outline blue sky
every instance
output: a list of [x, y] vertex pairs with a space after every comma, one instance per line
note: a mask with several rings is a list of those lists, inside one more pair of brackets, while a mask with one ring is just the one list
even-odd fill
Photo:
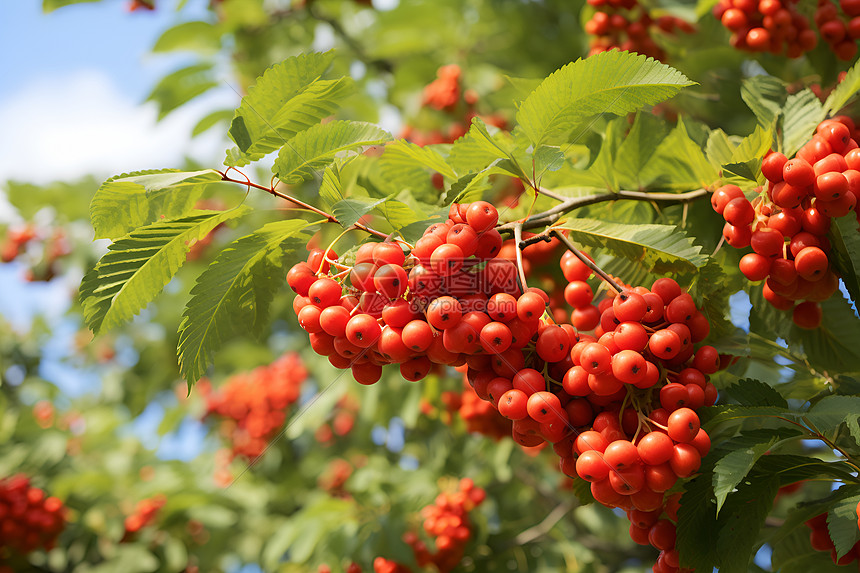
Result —
[[184, 65], [189, 57], [181, 54], [153, 55], [148, 51], [165, 29], [183, 21], [206, 18], [206, 0], [189, 0], [180, 14], [174, 10], [175, 0], [160, 0], [157, 11], [127, 12], [127, 0], [112, 0], [66, 7], [43, 15], [40, 0], [18, 0], [4, 4], [4, 14], [0, 21], [0, 50], [4, 78], [0, 82], [0, 125], [4, 125], [4, 137], [0, 139], [0, 180], [13, 179], [42, 183], [54, 180], [74, 179], [90, 173], [105, 177], [128, 170], [178, 166], [185, 154], [209, 161], [220, 161], [225, 143], [223, 135], [211, 133], [190, 142], [189, 133], [195, 122], [209, 110], [238, 105], [238, 96], [226, 86], [157, 122], [155, 105], [142, 103], [160, 76]]

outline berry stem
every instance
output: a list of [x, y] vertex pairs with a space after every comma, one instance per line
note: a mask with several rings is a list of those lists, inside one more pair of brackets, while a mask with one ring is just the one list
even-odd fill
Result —
[[[274, 185], [267, 187], [253, 182], [242, 172], [234, 168], [229, 168], [241, 174], [246, 178], [244, 180], [236, 179], [230, 177], [224, 172], [216, 170], [221, 176], [223, 181], [236, 183], [268, 192], [270, 194], [295, 204], [299, 208], [313, 212], [325, 218], [328, 222], [340, 224], [340, 221], [333, 215], [328, 213], [289, 195], [280, 192], [274, 189]], [[361, 223], [356, 222], [349, 228], [355, 228], [384, 239], [389, 236], [385, 233], [375, 230]]]
[[524, 270], [522, 256], [522, 249], [524, 248], [519, 246], [522, 242], [522, 233], [523, 225], [520, 222], [513, 227], [515, 242], [518, 247], [516, 250], [516, 259], [521, 290], [525, 294], [527, 287], [527, 282]]
[[618, 293], [622, 292], [624, 289], [611, 277], [575, 247], [571, 241], [559, 231], [554, 229], [551, 233], [557, 237], [565, 246], [570, 251], [588, 267], [599, 276], [611, 287]]

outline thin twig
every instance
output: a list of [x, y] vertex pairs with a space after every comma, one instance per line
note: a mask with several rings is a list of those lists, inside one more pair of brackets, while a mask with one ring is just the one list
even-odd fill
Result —
[[569, 512], [574, 508], [574, 504], [567, 502], [557, 506], [539, 523], [523, 531], [515, 537], [514, 542], [517, 545], [523, 545], [531, 542], [541, 537], [546, 534]]
[[554, 229], [550, 232], [557, 237], [565, 246], [570, 251], [602, 279], [619, 294], [625, 289], [611, 277], [575, 247], [571, 241], [558, 230]]
[[[544, 212], [533, 215], [522, 222], [523, 229], [527, 229], [546, 226], [555, 222], [564, 214], [574, 209], [603, 202], [622, 200], [658, 201], [689, 202], [707, 196], [710, 192], [705, 188], [683, 193], [668, 193], [629, 191], [624, 190], [570, 198], [565, 199], [557, 194], [541, 189], [540, 193], [557, 200], [564, 200], [560, 204]], [[512, 231], [517, 221], [498, 226], [497, 230], [501, 232], [506, 231]]]
[[526, 293], [527, 286], [527, 282], [523, 266], [522, 247], [518, 246], [522, 243], [522, 224], [514, 225], [514, 230], [515, 244], [517, 245], [516, 254], [516, 259], [519, 276], [520, 279], [522, 292]]
[[[222, 181], [237, 183], [246, 186], [262, 190], [272, 195], [290, 202], [294, 204], [301, 209], [310, 211], [324, 217], [328, 222], [340, 224], [340, 221], [333, 215], [319, 209], [298, 199], [275, 190], [274, 187], [268, 187], [252, 182], [248, 179], [243, 180], [233, 179], [224, 172], [218, 171], [222, 177]], [[356, 222], [351, 227], [381, 238], [386, 239], [389, 235], [371, 228], [362, 223]]]

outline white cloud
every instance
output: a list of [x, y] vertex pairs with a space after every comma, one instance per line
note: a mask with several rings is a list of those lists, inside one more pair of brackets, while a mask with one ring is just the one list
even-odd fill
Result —
[[227, 139], [215, 129], [191, 141], [190, 133], [197, 120], [209, 111], [219, 108], [236, 106], [239, 97], [227, 86], [170, 114], [161, 122], [156, 122], [157, 113], [154, 103], [140, 104], [121, 92], [103, 72], [77, 69], [64, 76], [36, 81], [25, 85], [13, 95], [0, 101], [0, 124], [5, 132], [0, 137], [0, 182], [10, 179], [39, 183], [57, 180], [70, 180], [89, 174], [105, 177], [128, 171], [179, 166], [186, 155], [216, 166], [221, 164]]

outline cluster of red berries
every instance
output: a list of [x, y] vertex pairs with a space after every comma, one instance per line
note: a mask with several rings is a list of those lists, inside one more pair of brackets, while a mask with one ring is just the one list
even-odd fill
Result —
[[323, 423], [315, 432], [315, 438], [317, 442], [323, 445], [330, 445], [336, 436], [341, 437], [348, 435], [354, 427], [356, 415], [359, 409], [359, 405], [355, 398], [347, 394], [340, 398], [330, 414], [330, 420]]
[[[810, 528], [810, 544], [816, 551], [829, 552], [833, 563], [840, 566], [849, 564], [856, 560], [860, 559], [860, 540], [844, 555], [840, 559], [837, 555], [837, 551], [829, 533], [827, 522], [827, 513], [823, 513], [805, 522], [805, 525]], [[858, 504], [858, 511], [860, 511], [860, 504]], [[860, 520], [858, 520], [858, 527], [860, 527]]]
[[[701, 427], [694, 409], [715, 403], [718, 393], [707, 377], [721, 368], [723, 360], [712, 346], [693, 347], [709, 335], [709, 324], [692, 299], [674, 280], [666, 278], [657, 280], [650, 290], [641, 287], [626, 289], [605, 303], [593, 336], [576, 332], [570, 325], [545, 325], [542, 332], [555, 331], [558, 342], [552, 346], [553, 355], [541, 355], [538, 341], [537, 359], [522, 365], [512, 376], [470, 366], [468, 376], [478, 395], [493, 402], [501, 414], [513, 420], [513, 438], [522, 445], [534, 446], [551, 441], [564, 474], [588, 480], [595, 499], [606, 506], [627, 509], [632, 522], [631, 535], [636, 542], [651, 544], [662, 552], [654, 570], [659, 573], [680, 571], [674, 544], [677, 499], [665, 494], [679, 479], [693, 475], [710, 448], [710, 438]], [[563, 270], [570, 283], [587, 280], [590, 269], [580, 262], [581, 268], [568, 260]]]
[[432, 565], [441, 573], [446, 573], [454, 569], [462, 560], [466, 545], [471, 536], [471, 524], [469, 520], [469, 512], [484, 501], [486, 494], [482, 488], [476, 487], [471, 479], [465, 478], [460, 481], [458, 490], [453, 492], [441, 492], [434, 503], [423, 508], [420, 513], [424, 519], [424, 531], [435, 540], [436, 552], [432, 552], [416, 533], [410, 531], [402, 537], [406, 543], [412, 547], [417, 562], [420, 567]]
[[[732, 34], [731, 43], [735, 48], [755, 52], [770, 52], [776, 54], [784, 54], [795, 59], [814, 49], [818, 42], [818, 35], [811, 26], [808, 18], [799, 9], [797, 0], [722, 0], [713, 8], [713, 13]], [[839, 59], [846, 61], [853, 59], [857, 52], [856, 40], [860, 39], [860, 3], [856, 0], [839, 0], [841, 11], [831, 0], [819, 0], [814, 16], [815, 23], [822, 38]]]
[[23, 475], [18, 475], [0, 480], [0, 565], [13, 556], [21, 556], [40, 548], [50, 549], [54, 547], [56, 540], [66, 524], [66, 509], [62, 501], [55, 497], [47, 497], [42, 489], [31, 486], [29, 478]]
[[[22, 226], [10, 228], [7, 232], [5, 239], [0, 246], [0, 262], [8, 263], [17, 259], [27, 252], [28, 267], [25, 277], [27, 281], [49, 281], [57, 274], [57, 260], [71, 253], [71, 248], [64, 231], [60, 228], [55, 228], [44, 232], [38, 231], [31, 223]], [[40, 243], [36, 249], [29, 249], [33, 243]], [[41, 251], [41, 261], [38, 255], [32, 255]]]
[[753, 252], [743, 256], [739, 264], [740, 270], [751, 281], [766, 280], [762, 288], [764, 299], [780, 310], [793, 310], [793, 320], [801, 328], [814, 329], [820, 325], [822, 315], [819, 302], [828, 299], [838, 288], [838, 279], [830, 267], [828, 255], [831, 247], [827, 237], [832, 218], [845, 216], [855, 207], [860, 189], [860, 150], [852, 134], [856, 131], [850, 118], [840, 116], [819, 124], [815, 136], [791, 159], [778, 152], [771, 152], [762, 160], [762, 172], [768, 180], [767, 191], [750, 202], [738, 186], [732, 185], [721, 186], [712, 196], [712, 207], [727, 220], [723, 232], [726, 242], [736, 248], [752, 247]]
[[286, 418], [288, 407], [300, 398], [301, 386], [307, 376], [307, 371], [297, 353], [288, 353], [267, 366], [262, 366], [250, 372], [237, 374], [231, 377], [225, 385], [216, 391], [212, 391], [207, 383], [198, 385], [207, 402], [207, 416], [222, 417], [221, 432], [231, 443], [233, 456], [242, 456], [252, 459], [262, 454], [269, 440], [282, 426]]
[[660, 17], [656, 20], [652, 19], [647, 10], [639, 5], [638, 0], [587, 0], [588, 4], [596, 10], [591, 18], [585, 25], [585, 32], [591, 36], [589, 56], [614, 49], [639, 53], [660, 60], [665, 59], [665, 53], [652, 38], [655, 31], [672, 34], [679, 30], [689, 34], [695, 32], [695, 27], [685, 20], [668, 15]]
[[137, 504], [134, 512], [127, 516], [124, 521], [125, 531], [122, 539], [123, 543], [132, 540], [137, 533], [143, 528], [154, 523], [160, 510], [165, 504], [167, 500], [164, 495], [160, 494], [150, 498], [140, 500]]
[[754, 52], [770, 52], [776, 54], [785, 54], [789, 57], [796, 58], [813, 49], [818, 43], [817, 35], [810, 25], [808, 18], [797, 10], [797, 0], [721, 0], [713, 9], [714, 16], [732, 33], [731, 40], [732, 46], [738, 49]]
[[[367, 243], [357, 250], [353, 266], [346, 266], [319, 251], [312, 251], [307, 262], [298, 263], [287, 274], [288, 285], [298, 294], [293, 305], [302, 328], [311, 334], [311, 346], [338, 368], [351, 368], [355, 379], [364, 385], [378, 382], [384, 364], [398, 363], [403, 377], [414, 382], [426, 376], [434, 364], [463, 365], [469, 357], [488, 362], [493, 355], [501, 372], [515, 371], [516, 354], [523, 362], [523, 349], [536, 334], [546, 305], [545, 296], [531, 291], [522, 296], [515, 264], [498, 256], [503, 240], [495, 229], [499, 214], [493, 205], [480, 201], [470, 204], [452, 205], [447, 222], [431, 225], [407, 256], [397, 242]], [[539, 350], [552, 343], [542, 335], [538, 342]]]
[[840, 60], [849, 61], [857, 55], [857, 40], [860, 40], [860, 0], [838, 0], [839, 8], [829, 0], [819, 0], [814, 19], [821, 37], [827, 44], [831, 50]]
[[[473, 117], [478, 116], [476, 106], [479, 100], [479, 94], [473, 89], [461, 89], [461, 68], [455, 64], [440, 66], [437, 72], [437, 78], [424, 88], [422, 108], [444, 113], [448, 121], [445, 130], [434, 129], [427, 131], [406, 124], [400, 137], [420, 146], [430, 144], [451, 143], [468, 132]], [[498, 115], [493, 114], [480, 116], [486, 123], [504, 129], [507, 125], [506, 119]]]

